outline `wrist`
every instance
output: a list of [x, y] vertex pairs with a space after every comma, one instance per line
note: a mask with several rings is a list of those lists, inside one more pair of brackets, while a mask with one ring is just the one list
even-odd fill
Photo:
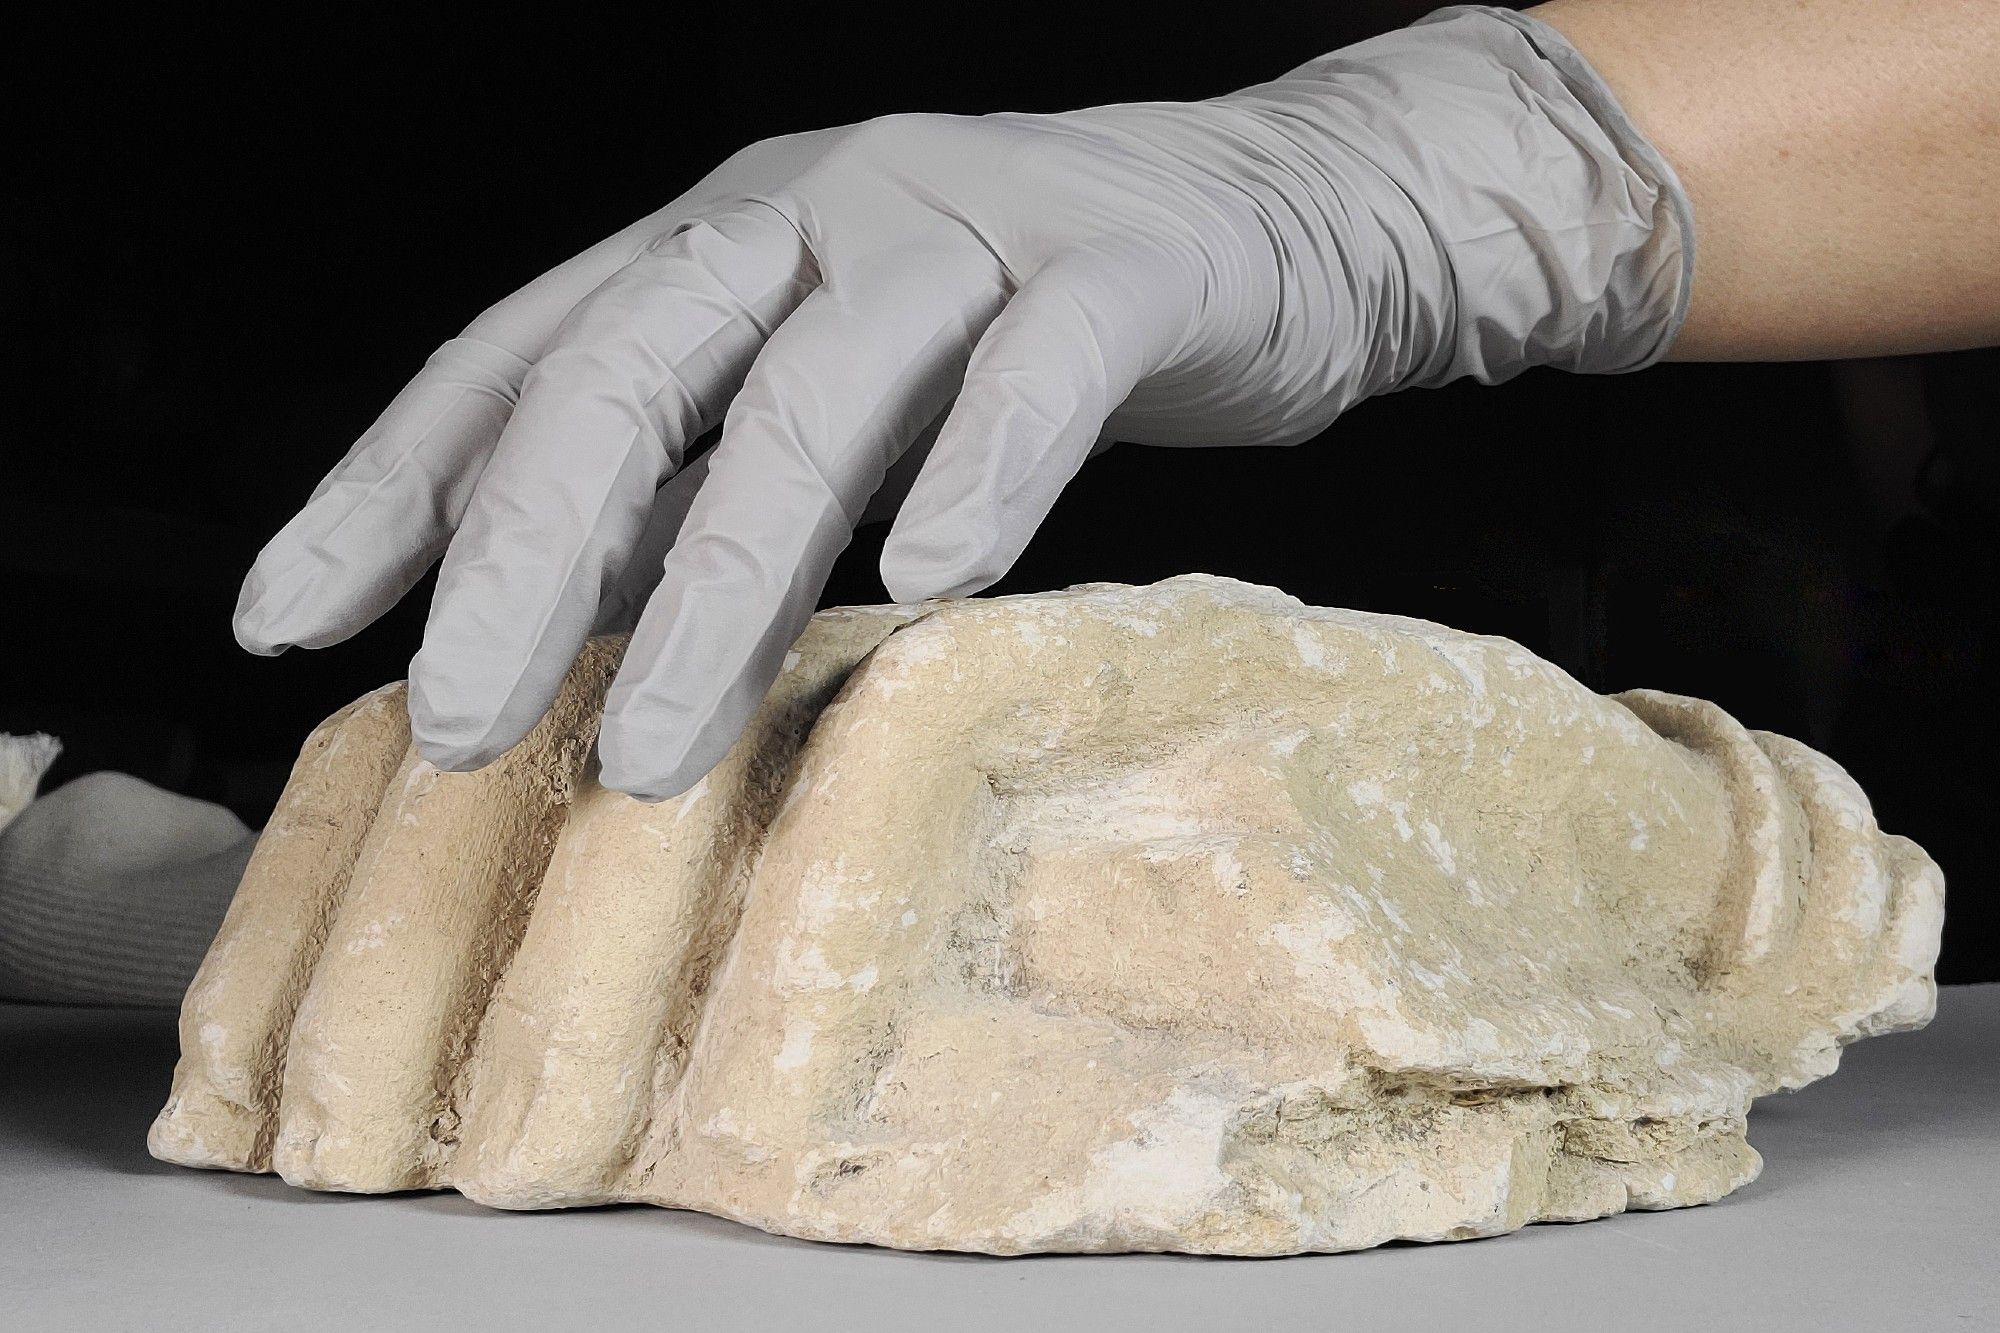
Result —
[[1346, 401], [1409, 386], [1433, 386], [1469, 375], [1490, 384], [1542, 365], [1588, 374], [1636, 370], [1665, 356], [1685, 316], [1692, 279], [1694, 232], [1687, 197], [1671, 168], [1623, 113], [1607, 86], [1555, 28], [1510, 11], [1468, 6], [1441, 11], [1411, 26], [1327, 55], [1275, 81], [1222, 99], [1280, 123], [1312, 153], [1320, 169], [1313, 185], [1343, 272], [1329, 275], [1357, 303], [1363, 349]]

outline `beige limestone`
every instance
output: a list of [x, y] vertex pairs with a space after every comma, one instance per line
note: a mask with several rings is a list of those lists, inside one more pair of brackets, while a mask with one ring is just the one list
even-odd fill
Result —
[[1271, 589], [1194, 576], [1155, 585], [820, 614], [741, 743], [682, 799], [649, 806], [599, 787], [588, 761], [616, 644], [591, 645], [551, 714], [523, 744], [481, 773], [443, 774], [410, 753], [400, 686], [365, 697], [314, 732], [182, 1012], [182, 1060], [150, 1141], [157, 1157], [349, 1192], [449, 1187], [501, 1208], [550, 1208], [629, 1199], [702, 1210], [798, 1237], [991, 1252], [1161, 1250], [1260, 1255], [1495, 1234], [1532, 1222], [1710, 1202], [1754, 1178], [1761, 1161], [1743, 1137], [1751, 1098], [1828, 1075], [1847, 1040], [1921, 1025], [1931, 1014], [1943, 881], [1918, 846], [1880, 831], [1861, 792], [1835, 764], [1794, 741], [1746, 730], [1712, 705], [1645, 690], [1603, 699], [1514, 644], [1407, 619], [1307, 607]]

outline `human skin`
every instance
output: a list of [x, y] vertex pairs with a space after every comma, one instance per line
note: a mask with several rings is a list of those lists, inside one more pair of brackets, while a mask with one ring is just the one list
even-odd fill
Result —
[[2000, 7], [1984, 0], [1555, 0], [1529, 11], [1573, 41], [1681, 177], [1693, 204], [1698, 248], [1691, 308], [1669, 357], [1681, 361], [1838, 358], [1951, 349], [2000, 341]]

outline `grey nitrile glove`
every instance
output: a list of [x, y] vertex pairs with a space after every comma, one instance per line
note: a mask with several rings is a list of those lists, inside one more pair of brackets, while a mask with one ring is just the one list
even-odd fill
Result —
[[[254, 652], [336, 643], [371, 621], [445, 556], [424, 644], [411, 666], [411, 712], [418, 746], [440, 767], [475, 768], [507, 749], [541, 716], [586, 634], [637, 621], [600, 733], [605, 783], [649, 800], [684, 791], [723, 754], [774, 676], [872, 495], [927, 425], [943, 424], [895, 520], [881, 566], [899, 600], [978, 591], [1006, 571], [1098, 438], [1173, 445], [1286, 444], [1310, 438], [1362, 397], [1467, 376], [1495, 382], [1538, 364], [1599, 373], [1635, 369], [1662, 356], [1681, 324], [1694, 246], [1687, 200], [1670, 171], [1558, 32], [1523, 14], [1467, 6], [1318, 59], [1273, 82], [1205, 102], [1116, 105], [1056, 115], [901, 116], [753, 145], [670, 206], [504, 300], [441, 350], [258, 559], [238, 606], [237, 635]], [[692, 439], [723, 421], [712, 465], [671, 481]]]

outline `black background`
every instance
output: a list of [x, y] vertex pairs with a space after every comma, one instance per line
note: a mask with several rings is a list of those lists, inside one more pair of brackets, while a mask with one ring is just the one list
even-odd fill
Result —
[[[788, 19], [767, 8], [699, 17], [665, 6], [639, 20], [525, 11], [265, 30], [192, 17], [52, 34], [17, 49], [45, 89], [16, 118], [28, 148], [5, 193], [8, 400], [0, 456], [0, 730], [53, 730], [69, 743], [53, 781], [114, 767], [264, 819], [304, 732], [351, 696], [404, 673], [421, 631], [429, 584], [364, 636], [333, 650], [257, 660], [235, 648], [227, 623], [242, 570], [430, 350], [495, 298], [677, 194], [732, 149], [764, 136], [900, 110], [977, 112], [1217, 95], [1424, 12], [1423, 3], [1218, 5], [1195, 20], [1061, 6], [909, 16], [874, 7]], [[1533, 373], [1499, 389], [1465, 385], [1374, 400], [1298, 449], [1116, 450], [1088, 466], [1000, 592], [1208, 571], [1278, 585], [1310, 602], [1391, 611], [1513, 637], [1602, 690], [1644, 685], [1713, 698], [1748, 724], [1800, 736], [1843, 762], [1871, 794], [1884, 825], [1925, 843], [1951, 884], [1942, 980], [1995, 979], [1994, 665], [1997, 356], [1979, 352], [1848, 365], [1676, 366], [1602, 380]], [[878, 528], [863, 532], [836, 572], [827, 602], [880, 601]]]

